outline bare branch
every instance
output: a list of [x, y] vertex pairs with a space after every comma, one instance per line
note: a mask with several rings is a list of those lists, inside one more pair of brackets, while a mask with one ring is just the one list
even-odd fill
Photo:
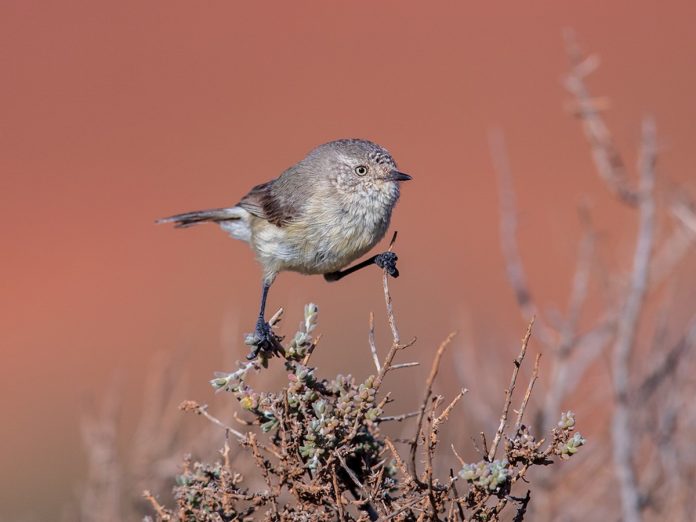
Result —
[[439, 425], [446, 420], [454, 407], [469, 390], [462, 388], [460, 391], [443, 411], [440, 415], [433, 419], [432, 424], [432, 430], [435, 434], [439, 428]]
[[539, 362], [541, 357], [541, 353], [538, 353], [535, 360], [532, 376], [531, 377], [521, 405], [517, 413], [517, 417], [514, 430], [516, 434], [520, 429], [522, 422], [523, 416], [527, 405], [532, 392], [533, 387], [538, 377], [539, 369]]
[[587, 209], [580, 208], [580, 217], [585, 230], [579, 244], [576, 267], [572, 282], [572, 286], [565, 323], [561, 333], [561, 339], [558, 350], [561, 356], [565, 355], [572, 350], [575, 345], [574, 340], [577, 327], [581, 312], [587, 298], [588, 289], [595, 244], [595, 233], [591, 225]]
[[419, 415], [420, 411], [411, 412], [398, 415], [390, 416], [382, 416], [378, 418], [378, 422], [384, 422], [391, 421], [402, 422], [402, 421]]
[[274, 515], [273, 519], [278, 520], [279, 516], [277, 499], [277, 495], [269, 473], [269, 463], [261, 456], [255, 434], [249, 432], [248, 437], [248, 443], [252, 450], [252, 453], [257, 463], [257, 467], [260, 471], [268, 488], [273, 514]]
[[458, 453], [455, 448], [453, 444], [450, 446], [453, 453], [459, 462], [462, 467], [466, 465], [466, 463]]
[[400, 470], [407, 480], [413, 480], [413, 478], [408, 470], [406, 465], [398, 452], [395, 447], [392, 441], [387, 436], [385, 439], [385, 444], [389, 449], [394, 459], [396, 467]]
[[648, 400], [663, 381], [673, 373], [676, 369], [682, 356], [688, 351], [696, 345], [696, 319], [694, 319], [687, 331], [679, 340], [672, 349], [667, 352], [657, 364], [652, 367], [651, 371], [643, 380], [637, 391], [637, 402], [642, 403]]
[[199, 404], [194, 401], [188, 400], [181, 403], [179, 407], [180, 410], [188, 412], [194, 412], [204, 417], [214, 424], [222, 428], [227, 432], [235, 436], [240, 442], [247, 442], [247, 436], [238, 431], [221, 421], [216, 417], [212, 415], [208, 412], [208, 406]]
[[410, 470], [413, 476], [417, 478], [416, 459], [416, 455], [419, 442], [421, 437], [423, 420], [427, 406], [428, 401], [431, 396], [433, 383], [438, 372], [441, 358], [444, 351], [457, 333], [451, 332], [448, 336], [440, 345], [437, 350], [431, 368], [430, 373], [426, 381], [426, 386], [423, 398], [419, 412], [415, 434], [411, 443], [410, 454]]
[[407, 362], [409, 363], [405, 363], [395, 364], [391, 366], [391, 370], [402, 369], [418, 366], [421, 364], [418, 362]]
[[696, 239], [696, 212], [692, 206], [684, 201], [679, 201], [672, 206], [672, 213], [686, 229], [690, 231], [692, 239]]
[[167, 511], [157, 500], [148, 489], [143, 492], [143, 497], [149, 502], [155, 511], [162, 521], [170, 521], [171, 517]]
[[584, 57], [578, 46], [573, 32], [569, 30], [564, 33], [566, 44], [566, 51], [571, 63], [571, 70], [564, 82], [565, 87], [575, 98], [577, 106], [576, 112], [581, 121], [583, 130], [590, 146], [596, 169], [600, 177], [605, 183], [611, 193], [624, 203], [635, 207], [638, 203], [638, 193], [628, 185], [624, 161], [614, 145], [609, 131], [585, 84], [585, 77], [597, 68], [599, 60], [596, 56]]
[[[595, 243], [595, 233], [591, 226], [589, 216], [586, 209], [580, 208], [580, 217], [585, 229], [578, 248], [577, 260], [566, 317], [561, 328], [559, 344], [552, 352], [552, 363], [550, 372], [548, 393], [546, 393], [542, 412], [542, 424], [546, 429], [559, 413], [561, 404], [569, 390], [573, 389], [568, 385], [571, 380], [578, 381], [582, 376], [588, 365], [579, 365], [569, 360], [581, 345], [577, 333], [577, 326], [582, 309], [586, 302]], [[588, 362], [592, 361], [602, 351], [598, 350], [583, 356], [592, 355]]]
[[497, 431], [487, 456], [489, 462], [494, 460], [496, 452], [507, 422], [508, 413], [511, 405], [512, 397], [515, 387], [519, 369], [524, 359], [534, 323], [534, 319], [532, 319], [529, 324], [526, 332], [522, 340], [520, 352], [518, 356], [513, 362], [514, 366], [511, 378], [510, 385], [506, 391], [505, 401]]
[[373, 361], [376, 367], [377, 373], [381, 373], [381, 367], [378, 356], [377, 351], [375, 340], [374, 317], [374, 313], [370, 312], [369, 321], [369, 329], [368, 340], [370, 349], [372, 356]]
[[[387, 273], [385, 269], [383, 276], [383, 289], [388, 320], [392, 333], [392, 344], [389, 351], [386, 356], [376, 377], [374, 383], [374, 388], [378, 390], [385, 376], [390, 370], [395, 368], [391, 365], [397, 352], [413, 345], [416, 340], [415, 338], [403, 345], [401, 343], [399, 334], [394, 316], [391, 295], [389, 289]], [[396, 238], [396, 232], [395, 232], [389, 247], [390, 251]]]
[[343, 508], [343, 500], [339, 486], [338, 481], [335, 470], [333, 470], [332, 475], [332, 483], [334, 491], [336, 502], [338, 512], [339, 520], [344, 520], [345, 516]]
[[385, 273], [383, 276], [383, 284], [385, 300], [387, 311], [388, 321], [391, 329], [393, 340], [393, 344], [398, 346], [400, 343], [400, 335], [396, 323], [393, 311], [392, 301], [388, 286], [388, 278], [389, 276]]
[[496, 130], [489, 132], [489, 145], [494, 168], [498, 181], [500, 208], [500, 236], [501, 248], [505, 262], [508, 280], [515, 294], [518, 305], [524, 319], [528, 322], [536, 318], [539, 339], [545, 346], [553, 346], [555, 334], [545, 324], [536, 305], [533, 301], [520, 255], [517, 240], [517, 222], [515, 198], [509, 164], [502, 131]]
[[696, 244], [696, 214], [693, 209], [693, 203], [689, 201], [686, 195], [681, 192], [670, 205], [670, 212], [675, 222], [671, 235], [662, 242], [653, 257], [649, 278], [651, 288], [656, 288], [670, 275]]
[[616, 406], [612, 424], [612, 433], [615, 468], [621, 492], [623, 520], [627, 522], [636, 522], [641, 519], [640, 508], [640, 500], [635, 472], [632, 461], [634, 442], [630, 424], [630, 361], [636, 338], [638, 322], [642, 310], [647, 287], [655, 224], [655, 204], [653, 193], [656, 153], [654, 121], [646, 118], [643, 123], [642, 147], [639, 162], [640, 184], [639, 225], [629, 289], [617, 326], [617, 334], [613, 349], [613, 383]]

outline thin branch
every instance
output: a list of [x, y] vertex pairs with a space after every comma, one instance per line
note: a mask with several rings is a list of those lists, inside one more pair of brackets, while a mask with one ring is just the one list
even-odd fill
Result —
[[179, 409], [186, 412], [190, 411], [203, 416], [214, 424], [222, 428], [227, 432], [233, 434], [240, 442], [247, 442], [247, 436], [224, 423], [208, 412], [208, 406], [199, 404], [194, 401], [187, 400], [180, 404]]
[[416, 343], [416, 337], [403, 345], [393, 344], [392, 345], [382, 365], [381, 370], [375, 379], [374, 384], [374, 389], [378, 391], [386, 374], [397, 367], [404, 367], [399, 365], [392, 365], [392, 361], [398, 352], [411, 346]]
[[541, 357], [541, 353], [538, 353], [536, 357], [532, 374], [526, 391], [523, 400], [519, 409], [517, 415], [514, 432], [518, 433], [522, 425], [522, 421], [525, 410], [532, 392], [533, 387], [538, 377], [539, 369], [539, 362]]
[[612, 315], [602, 320], [594, 329], [579, 336], [576, 342], [576, 347], [573, 351], [575, 355], [572, 360], [573, 371], [567, 373], [564, 378], [565, 380], [561, 390], [574, 390], [587, 369], [598, 356], [605, 352], [606, 348], [613, 339], [616, 329], [616, 320]]
[[319, 334], [310, 344], [310, 345], [307, 350], [307, 352], [305, 356], [302, 361], [302, 366], [307, 366], [311, 357], [320, 341], [321, 341], [321, 334]]
[[452, 492], [454, 493], [454, 498], [452, 501], [452, 506], [456, 506], [460, 522], [464, 522], [466, 519], [461, 503], [459, 499], [459, 494], [456, 487], [456, 478], [452, 469], [450, 469], [450, 480]]
[[334, 468], [332, 471], [332, 479], [333, 487], [335, 495], [336, 503], [338, 512], [339, 520], [345, 520], [345, 514], [343, 508], [343, 503], [340, 489], [338, 483], [337, 476]]
[[364, 486], [357, 476], [354, 471], [349, 468], [345, 460], [342, 456], [339, 451], [334, 451], [335, 454], [341, 466], [344, 471], [350, 478], [355, 485], [361, 490], [362, 498], [363, 500], [367, 498], [368, 494]]
[[463, 467], [467, 464], [466, 463], [458, 453], [455, 448], [453, 444], [450, 445], [450, 446], [453, 453], [459, 462], [462, 467]]
[[499, 425], [487, 456], [490, 462], [494, 461], [495, 454], [506, 425], [513, 394], [515, 387], [519, 369], [524, 359], [534, 323], [534, 319], [532, 319], [529, 324], [526, 332], [522, 340], [520, 352], [518, 356], [513, 362], [514, 366], [511, 378], [510, 385], [506, 391], [506, 396], [504, 405], [500, 419]]
[[418, 366], [421, 364], [418, 362], [407, 362], [409, 363], [405, 363], [395, 364], [391, 366], [391, 370], [394, 370], [408, 368]]
[[532, 298], [531, 293], [517, 243], [517, 215], [514, 190], [512, 184], [512, 177], [502, 131], [492, 129], [489, 133], [489, 146], [494, 169], [498, 179], [500, 223], [500, 244], [505, 263], [508, 281], [513, 290], [523, 318], [529, 322], [532, 318], [536, 318], [538, 334], [539, 338], [544, 345], [550, 347], [555, 344], [553, 332], [544, 322], [537, 307]]
[[676, 268], [696, 244], [696, 228], [692, 231], [682, 218], [685, 211], [686, 207], [681, 208], [678, 203], [673, 208], [673, 215], [676, 220], [675, 226], [669, 237], [663, 240], [653, 257], [650, 269], [650, 274], [649, 278], [651, 288], [657, 288], [674, 272]]
[[617, 334], [613, 350], [613, 381], [615, 400], [615, 411], [612, 421], [612, 434], [615, 470], [617, 474], [622, 503], [622, 517], [625, 522], [636, 522], [641, 519], [640, 508], [640, 498], [635, 471], [632, 463], [634, 442], [630, 424], [630, 362], [635, 343], [639, 321], [647, 288], [655, 224], [655, 202], [653, 194], [656, 154], [654, 121], [646, 118], [643, 123], [641, 152], [639, 162], [640, 186], [639, 220], [638, 233], [634, 254], [630, 285], [617, 326]]
[[432, 388], [434, 381], [439, 369], [440, 361], [445, 349], [450, 343], [456, 334], [456, 332], [452, 332], [448, 336], [440, 345], [437, 350], [432, 364], [430, 373], [426, 381], [426, 386], [423, 399], [421, 403], [415, 434], [411, 443], [410, 456], [410, 470], [414, 478], [417, 477], [416, 464], [416, 454], [419, 441], [421, 436], [423, 420], [427, 406], [428, 401], [432, 393]]
[[386, 521], [391, 520], [409, 509], [413, 508], [426, 497], [422, 496], [411, 501], [404, 506], [401, 507], [397, 510], [384, 517], [380, 518], [378, 522]]
[[663, 356], [661, 361], [652, 367], [651, 371], [644, 379], [637, 390], [637, 401], [643, 403], [648, 400], [666, 378], [673, 374], [677, 367], [682, 356], [696, 344], [696, 318], [691, 324], [687, 331], [671, 349]]
[[631, 206], [637, 206], [639, 197], [636, 191], [630, 187], [627, 181], [626, 170], [623, 159], [614, 145], [609, 131], [595, 102], [585, 84], [585, 77], [595, 70], [599, 64], [599, 59], [595, 56], [585, 57], [578, 46], [573, 32], [569, 30], [564, 33], [566, 44], [566, 51], [571, 63], [571, 69], [564, 82], [566, 89], [574, 96], [577, 105], [576, 112], [581, 121], [583, 130], [590, 147], [596, 169], [600, 177], [606, 184], [610, 192], [622, 202]]
[[377, 419], [378, 422], [394, 421], [398, 422], [402, 422], [402, 421], [419, 415], [420, 411], [411, 412], [398, 415], [390, 416], [382, 416]]
[[396, 322], [393, 311], [392, 300], [388, 285], [388, 276], [386, 272], [383, 275], [383, 287], [388, 319], [389, 324], [392, 334], [393, 341], [393, 345], [400, 346], [400, 335], [397, 327]]
[[443, 411], [440, 415], [435, 418], [432, 423], [432, 429], [433, 433], [436, 433], [438, 429], [440, 424], [446, 420], [454, 407], [469, 390], [462, 388], [460, 391]]
[[378, 374], [381, 372], [381, 367], [378, 356], [377, 351], [375, 340], [374, 317], [374, 313], [370, 312], [369, 321], [369, 328], [368, 341], [373, 360]]
[[[436, 444], [437, 439], [435, 421], [435, 413], [442, 400], [442, 396], [436, 396], [433, 400], [428, 418], [429, 422], [429, 434], [426, 441], [424, 451], [426, 462], [424, 473], [424, 478], [423, 482], [427, 485], [428, 497], [432, 511], [432, 515], [431, 520], [438, 520], [437, 514], [438, 512], [438, 504], [435, 498], [433, 483], [433, 450]], [[413, 464], [415, 467], [415, 460]]]
[[590, 362], [602, 352], [598, 350], [584, 353], [579, 355], [584, 359], [591, 355], [588, 364], [580, 365], [575, 363], [575, 357], [571, 362], [571, 357], [582, 348], [581, 338], [577, 334], [577, 326], [587, 297], [595, 243], [595, 233], [592, 228], [587, 210], [581, 207], [580, 212], [580, 219], [585, 229], [579, 244], [576, 264], [566, 316], [560, 331], [560, 337], [558, 345], [552, 352], [552, 360], [549, 379], [549, 386], [542, 409], [541, 424], [544, 429], [548, 429], [559, 414], [561, 404], [570, 390], [574, 389], [569, 386], [571, 381], [577, 383], [582, 377]]
[[385, 444], [389, 449], [394, 459], [396, 467], [400, 470], [406, 479], [406, 480], [411, 481], [414, 479], [408, 470], [406, 465], [389, 437], [385, 437]]
[[690, 204], [684, 201], [681, 201], [673, 205], [672, 209], [672, 213], [679, 221], [691, 234], [692, 239], [696, 239], [696, 213]]
[[252, 453], [256, 461], [258, 470], [259, 468], [267, 486], [273, 512], [272, 520], [279, 520], [279, 516], [277, 498], [277, 493], [272, 483], [269, 471], [269, 463], [261, 456], [255, 434], [249, 432], [248, 439], [248, 443], [252, 450]]
[[[383, 276], [383, 287], [386, 309], [388, 320], [392, 334], [392, 344], [389, 351], [386, 356], [376, 377], [374, 383], [374, 389], [378, 391], [386, 374], [393, 368], [392, 363], [397, 353], [402, 350], [411, 346], [416, 342], [415, 338], [403, 345], [401, 345], [400, 337], [394, 316], [391, 295], [389, 289], [387, 273], [385, 269]], [[389, 246], [390, 252], [398, 233], [395, 232]]]
[[271, 327], [274, 327], [278, 325], [282, 319], [282, 316], [284, 312], [284, 310], [282, 307], [277, 310], [269, 320], [268, 322]]
[[595, 232], [592, 227], [587, 209], [580, 208], [580, 218], [585, 230], [578, 247], [577, 262], [574, 273], [565, 324], [561, 332], [561, 339], [558, 350], [561, 356], [568, 354], [577, 345], [574, 343], [577, 326], [582, 310], [587, 298], [592, 262], [595, 246]]
[[171, 517], [164, 507], [159, 503], [149, 490], [145, 490], [143, 493], [143, 497], [149, 502], [159, 517], [163, 522], [170, 521]]

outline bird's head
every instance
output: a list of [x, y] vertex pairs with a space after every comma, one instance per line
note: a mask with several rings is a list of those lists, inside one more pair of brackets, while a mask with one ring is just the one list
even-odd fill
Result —
[[409, 175], [398, 171], [396, 163], [387, 150], [379, 145], [370, 141], [358, 139], [343, 139], [327, 143], [316, 148], [308, 155], [307, 159], [320, 165], [323, 171], [336, 191], [350, 199], [359, 198], [364, 198], [390, 205], [394, 204], [399, 195], [399, 183], [412, 179]]

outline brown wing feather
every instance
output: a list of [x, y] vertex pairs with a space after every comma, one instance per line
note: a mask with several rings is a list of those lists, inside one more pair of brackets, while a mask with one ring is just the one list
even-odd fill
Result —
[[264, 219], [277, 226], [281, 227], [293, 220], [297, 210], [293, 205], [289, 203], [288, 198], [279, 197], [273, 191], [274, 180], [256, 186], [245, 196], [241, 200], [238, 205], [259, 218]]
[[238, 205], [254, 215], [280, 227], [294, 221], [301, 220], [306, 202], [311, 198], [324, 177], [318, 174], [320, 167], [309, 163], [305, 159], [283, 172], [278, 178], [256, 186], [243, 198]]

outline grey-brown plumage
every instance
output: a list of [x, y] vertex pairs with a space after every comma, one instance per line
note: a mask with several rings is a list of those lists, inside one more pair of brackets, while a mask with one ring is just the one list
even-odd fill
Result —
[[[382, 239], [388, 228], [392, 210], [399, 197], [399, 183], [412, 178], [397, 170], [396, 163], [386, 149], [367, 140], [345, 139], [330, 142], [313, 149], [306, 157], [282, 173], [278, 178], [256, 186], [234, 206], [185, 213], [158, 220], [174, 223], [176, 227], [186, 227], [205, 222], [214, 222], [233, 237], [249, 243], [264, 271], [261, 312], [256, 330], [258, 340], [257, 349], [277, 349], [279, 345], [263, 317], [267, 292], [278, 272], [288, 270], [309, 274], [323, 274], [327, 280], [334, 281], [373, 262], [383, 265], [395, 265], [395, 255], [376, 256], [350, 269], [340, 271], [369, 250]], [[395, 266], [389, 266], [393, 275], [398, 275]]]

